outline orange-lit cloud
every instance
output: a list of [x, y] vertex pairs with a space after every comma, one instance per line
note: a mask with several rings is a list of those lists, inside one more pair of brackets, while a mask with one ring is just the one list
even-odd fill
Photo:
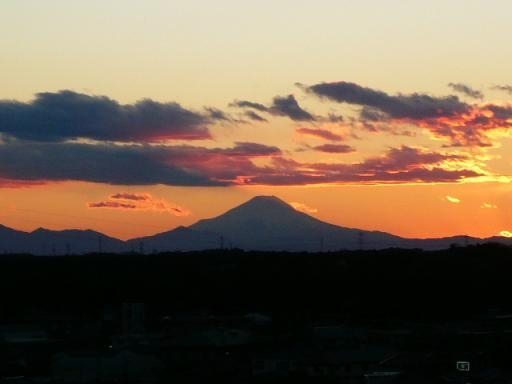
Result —
[[318, 209], [311, 207], [303, 203], [297, 202], [291, 202], [289, 203], [295, 210], [308, 214], [313, 214], [318, 212]]
[[[462, 101], [456, 96], [452, 95], [439, 97], [419, 93], [391, 95], [379, 90], [364, 87], [354, 83], [342, 82], [322, 83], [307, 87], [303, 87], [306, 91], [319, 97], [341, 103], [355, 104], [361, 106], [360, 119], [367, 130], [378, 131], [382, 129], [382, 122], [386, 123], [385, 127], [388, 132], [401, 132], [396, 128], [402, 125], [422, 128], [431, 132], [435, 137], [447, 140], [450, 146], [488, 147], [494, 145], [488, 133], [494, 131], [502, 131], [505, 135], [512, 126], [512, 105], [500, 105], [491, 103], [469, 104]], [[456, 90], [474, 98], [481, 99], [484, 94], [463, 84], [450, 84]], [[393, 128], [389, 129], [390, 124]]]
[[244, 184], [279, 185], [300, 185], [332, 183], [387, 184], [399, 183], [444, 182], [454, 182], [484, 175], [475, 170], [469, 169], [464, 163], [467, 159], [467, 155], [459, 154], [450, 154], [431, 151], [425, 149], [402, 146], [398, 148], [391, 148], [382, 156], [370, 157], [359, 163], [305, 163], [281, 157], [272, 158], [272, 167], [267, 167], [256, 169], [260, 173], [255, 174], [245, 173]]
[[[186, 110], [178, 103], [160, 103], [149, 100], [123, 105], [107, 97], [90, 96], [69, 91], [38, 94], [33, 102], [0, 101], [0, 118], [6, 121], [0, 130], [0, 187], [30, 186], [35, 184], [63, 181], [82, 181], [120, 185], [214, 186], [249, 185], [369, 184], [463, 182], [500, 177], [489, 169], [491, 155], [484, 159], [480, 154], [488, 154], [487, 150], [453, 147], [491, 147], [512, 128], [512, 105], [491, 103], [470, 104], [453, 95], [438, 97], [420, 93], [394, 95], [348, 82], [334, 82], [301, 87], [308, 93], [336, 102], [356, 105], [355, 116], [341, 117], [337, 110], [326, 118], [326, 112], [317, 113], [301, 107], [293, 95], [274, 97], [269, 105], [248, 101], [237, 101], [230, 105], [244, 110], [245, 116], [254, 120], [285, 116], [294, 121], [307, 122], [310, 127], [295, 128], [294, 133], [327, 141], [319, 145], [302, 143], [302, 150], [292, 151], [293, 137], [286, 138], [292, 127], [287, 127], [274, 136], [264, 133], [260, 142], [241, 141], [236, 130], [230, 131], [229, 139], [220, 137], [218, 147], [207, 141], [194, 146], [189, 143], [154, 143], [158, 140], [186, 140], [211, 139], [209, 127], [214, 121], [228, 121], [234, 126], [240, 122], [221, 109], [208, 107], [199, 112]], [[478, 96], [477, 91], [463, 84], [453, 83], [453, 88], [468, 95]], [[395, 136], [376, 141], [372, 132], [393, 136], [400, 135], [401, 143]], [[124, 208], [129, 210], [130, 202], [107, 202], [111, 206], [125, 204]], [[354, 149], [353, 140], [358, 140], [357, 154]], [[342, 162], [344, 153], [353, 153]], [[66, 106], [66, 113], [55, 112]], [[41, 127], [46, 122], [51, 122], [51, 127]], [[249, 117], [247, 112], [261, 115]]]
[[186, 216], [190, 215], [190, 211], [162, 198], [156, 198], [147, 193], [117, 193], [109, 196], [107, 200], [87, 204], [88, 208], [94, 209], [98, 208], [119, 209], [125, 210], [148, 211], [167, 213], [177, 216]]
[[486, 209], [497, 209], [498, 207], [497, 205], [490, 203], [486, 203], [488, 202], [481, 204], [481, 208]]
[[503, 106], [488, 104], [481, 106], [474, 106], [467, 112], [455, 115], [422, 120], [413, 122], [420, 127], [429, 130], [435, 137], [448, 139], [451, 146], [467, 146], [488, 147], [494, 144], [488, 134], [493, 131], [501, 131], [505, 134], [512, 126], [512, 106]]

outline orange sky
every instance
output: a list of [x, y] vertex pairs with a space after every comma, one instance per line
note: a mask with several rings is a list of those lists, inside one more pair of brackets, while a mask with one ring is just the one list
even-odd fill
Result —
[[[180, 225], [189, 225], [202, 218], [215, 216], [255, 195], [264, 194], [275, 194], [290, 203], [301, 203], [311, 209], [308, 213], [319, 219], [345, 226], [373, 230], [380, 230], [408, 237], [429, 237], [462, 234], [482, 237], [495, 235], [510, 227], [510, 185], [498, 183], [443, 185], [355, 186], [273, 187], [183, 188], [157, 186], [148, 188], [112, 186], [71, 182], [38, 187], [2, 190], [1, 222], [5, 225], [24, 230], [32, 230], [42, 226], [53, 229], [74, 228], [93, 228], [110, 235], [124, 239], [161, 232]], [[102, 200], [121, 191], [136, 193], [144, 192], [186, 208], [192, 212], [187, 216], [176, 216], [171, 213], [156, 210], [92, 209], [87, 207], [88, 202]], [[448, 197], [457, 198], [459, 203], [450, 202]]]
[[284, 0], [278, 4], [265, 0], [255, 6], [224, 0], [210, 4], [198, 0], [169, 2], [156, 0], [149, 5], [120, 2], [50, 0], [43, 5], [25, 0], [8, 4], [0, 16], [3, 59], [0, 68], [0, 223], [17, 229], [54, 228], [90, 228], [124, 239], [164, 231], [222, 213], [256, 195], [275, 195], [322, 220], [343, 226], [384, 231], [407, 237], [432, 237], [462, 234], [485, 237], [512, 230], [511, 200], [512, 160], [512, 85], [509, 74], [512, 56], [508, 46], [510, 3], [503, 1], [490, 8], [485, 1], [433, 1], [423, 4], [390, 0], [386, 5], [370, 1], [344, 2], [326, 0], [305, 4]]

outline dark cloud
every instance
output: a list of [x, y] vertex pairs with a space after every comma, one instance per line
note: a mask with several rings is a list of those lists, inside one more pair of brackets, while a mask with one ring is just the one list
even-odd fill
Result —
[[[281, 116], [285, 116], [295, 121], [314, 121], [315, 117], [311, 114], [302, 108], [300, 106], [293, 95], [289, 95], [287, 96], [275, 96], [272, 102], [272, 106], [268, 107], [262, 104], [245, 100], [236, 100], [229, 105], [233, 107], [253, 109], [260, 112], [265, 112], [274, 115]], [[247, 116], [254, 120], [263, 121], [261, 116], [253, 112], [253, 114]]]
[[363, 107], [360, 112], [360, 116], [361, 120], [368, 122], [368, 121], [373, 122], [377, 122], [386, 120], [389, 117], [384, 113], [380, 111], [380, 110], [373, 107], [363, 106]]
[[328, 130], [323, 129], [311, 128], [297, 128], [296, 131], [298, 133], [313, 136], [327, 140], [334, 141], [342, 141], [343, 137]]
[[507, 94], [512, 94], [512, 85], [495, 85], [491, 88], [493, 89], [503, 91], [509, 93]]
[[474, 89], [471, 87], [465, 84], [459, 83], [449, 83], [448, 86], [450, 87], [455, 91], [463, 94], [471, 98], [478, 99], [483, 99], [484, 97], [483, 93], [481, 91]]
[[277, 147], [247, 142], [239, 142], [229, 148], [208, 148], [191, 146], [135, 145], [56, 143], [13, 142], [8, 144], [0, 145], [0, 179], [17, 180], [21, 182], [32, 181], [52, 181], [75, 180], [122, 185], [145, 185], [158, 184], [182, 186], [205, 186], [230, 184], [242, 171], [251, 170], [255, 173], [257, 169], [252, 162], [251, 158], [279, 156], [282, 152]]
[[247, 181], [248, 183], [274, 185], [301, 185], [325, 183], [367, 183], [371, 184], [386, 183], [402, 183], [413, 182], [417, 183], [446, 182], [456, 182], [466, 178], [482, 176], [482, 174], [469, 169], [446, 169], [441, 166], [443, 162], [449, 160], [466, 160], [467, 156], [444, 154], [403, 146], [399, 148], [391, 148], [385, 155], [367, 159], [360, 163], [345, 164], [341, 163], [301, 163], [291, 160], [277, 158], [273, 161], [275, 166], [273, 172], [268, 172], [255, 177]]
[[344, 117], [341, 115], [336, 114], [332, 113], [329, 113], [326, 119], [328, 121], [332, 123], [340, 123], [344, 121]]
[[253, 111], [245, 111], [244, 115], [250, 119], [254, 121], [263, 122], [268, 122], [268, 120], [264, 118], [255, 112]]
[[[501, 124], [507, 122], [505, 121], [512, 118], [512, 106], [510, 105], [505, 106], [489, 104], [489, 105], [484, 106], [484, 108], [493, 112], [493, 117], [497, 119], [502, 120]], [[492, 120], [491, 118], [487, 121]]]
[[244, 108], [251, 108], [261, 112], [266, 112], [270, 109], [269, 108], [262, 104], [245, 100], [235, 100], [234, 102], [229, 105], [233, 107]]
[[91, 208], [113, 208], [132, 209], [136, 209], [137, 207], [136, 205], [132, 204], [119, 202], [111, 201], [102, 201], [100, 202], [92, 203], [88, 203], [88, 207]]
[[205, 107], [205, 109], [209, 117], [214, 120], [223, 121], [233, 121], [233, 120], [228, 114], [223, 111], [216, 108], [210, 107]]
[[121, 192], [123, 193], [117, 193], [110, 196], [110, 199], [131, 200], [136, 201], [144, 201], [149, 199], [151, 197], [147, 194], [143, 194], [129, 193]]
[[322, 83], [307, 87], [304, 89], [320, 97], [335, 101], [364, 106], [372, 107], [379, 110], [392, 118], [407, 119], [421, 119], [445, 116], [450, 116], [467, 111], [469, 107], [467, 104], [460, 101], [457, 96], [435, 97], [429, 95], [416, 93], [405, 95], [400, 94], [393, 96], [381, 91], [363, 87], [357, 84], [343, 81], [342, 82]]
[[[463, 103], [457, 96], [435, 97], [420, 93], [391, 95], [381, 91], [363, 87], [357, 84], [347, 82], [323, 83], [301, 88], [320, 97], [336, 101], [360, 105], [361, 109], [359, 119], [352, 120], [353, 127], [360, 127], [372, 132], [383, 132], [394, 135], [414, 135], [410, 128], [402, 129], [404, 124], [427, 130], [436, 138], [444, 139], [448, 142], [444, 147], [489, 147], [495, 145], [490, 131], [512, 128], [510, 120], [512, 109], [508, 106], [490, 104], [486, 105]], [[480, 98], [478, 92], [463, 84], [449, 83], [453, 88], [460, 92]]]
[[5, 100], [0, 102], [0, 133], [24, 140], [55, 142], [81, 138], [103, 141], [156, 141], [168, 139], [182, 139], [191, 140], [212, 138], [207, 126], [211, 118], [184, 108], [177, 103], [161, 103], [146, 98], [133, 104], [123, 105], [105, 96], [92, 96], [71, 91], [61, 91], [56, 93], [38, 93], [33, 101], [26, 103]]
[[354, 152], [355, 150], [352, 146], [348, 145], [340, 144], [322, 144], [324, 145], [315, 146], [311, 148], [317, 151], [329, 153], [347, 153]]
[[273, 114], [286, 116], [295, 121], [311, 121], [316, 120], [314, 116], [300, 107], [297, 101], [293, 95], [287, 95], [289, 96], [282, 97], [278, 96], [274, 98], [272, 106], [270, 110]]
[[370, 171], [375, 172], [381, 170], [381, 171], [392, 172], [416, 169], [423, 167], [426, 165], [435, 165], [447, 160], [466, 160], [468, 156], [456, 154], [447, 154], [429, 151], [417, 148], [406, 146], [402, 146], [398, 148], [390, 148], [384, 156], [368, 159], [361, 165], [365, 172]]
[[232, 156], [253, 157], [270, 156], [274, 156], [281, 155], [281, 151], [278, 147], [255, 143], [249, 142], [236, 142], [234, 148], [208, 150], [213, 153], [220, 153], [226, 155]]
[[198, 172], [168, 162], [167, 159], [174, 150], [163, 146], [120, 146], [109, 144], [95, 145], [60, 143], [35, 143], [19, 142], [0, 146], [0, 178], [20, 180], [33, 180], [52, 181], [75, 180], [124, 185], [143, 185], [158, 184], [188, 186], [199, 185], [203, 186], [224, 184]]
[[[385, 155], [367, 159], [360, 163], [301, 163], [295, 160], [284, 158], [279, 148], [255, 143], [241, 142], [230, 148], [209, 148], [189, 146], [170, 146], [57, 143], [39, 143], [18, 142], [0, 145], [0, 180], [10, 180], [10, 184], [24, 184], [72, 180], [125, 185], [137, 185], [160, 184], [182, 186], [204, 186], [254, 184], [277, 185], [298, 185], [324, 183], [354, 183], [455, 182], [467, 177], [480, 176], [477, 172], [467, 169], [444, 169], [443, 162], [449, 160], [453, 163], [462, 162], [467, 159], [464, 155], [445, 154], [408, 147], [392, 148]], [[109, 201], [138, 206], [146, 202], [142, 194], [123, 194], [112, 195]], [[351, 148], [343, 146], [320, 146], [314, 149], [335, 153], [349, 152]], [[253, 160], [264, 157], [270, 160], [266, 165], [256, 165]], [[160, 206], [157, 201], [153, 206]]]
[[38, 180], [17, 180], [2, 178], [0, 176], [0, 188], [27, 188], [37, 186], [45, 185], [47, 183], [46, 182]]
[[393, 173], [385, 172], [379, 172], [372, 174], [365, 174], [334, 172], [323, 174], [316, 172], [299, 172], [290, 174], [270, 173], [255, 177], [246, 182], [245, 184], [286, 186], [301, 185], [310, 185], [331, 183], [350, 184], [392, 184], [415, 183], [449, 183], [458, 182], [466, 178], [481, 176], [479, 173], [469, 170], [448, 170], [436, 167], [431, 169], [417, 169], [409, 171], [401, 171]]

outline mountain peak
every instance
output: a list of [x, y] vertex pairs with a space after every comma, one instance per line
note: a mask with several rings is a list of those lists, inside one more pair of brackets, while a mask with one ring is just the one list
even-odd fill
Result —
[[284, 201], [274, 195], [258, 195], [249, 200], [250, 201], [259, 201], [257, 200], [266, 201], [273, 201], [284, 202]]
[[31, 232], [33, 234], [37, 234], [48, 233], [51, 231], [48, 229], [43, 227], [39, 227]]
[[281, 208], [285, 207], [289, 209], [294, 209], [289, 204], [277, 197], [273, 195], [259, 195], [261, 196], [256, 196], [239, 206], [239, 207], [246, 206], [260, 206], [264, 205], [266, 206], [281, 207]]

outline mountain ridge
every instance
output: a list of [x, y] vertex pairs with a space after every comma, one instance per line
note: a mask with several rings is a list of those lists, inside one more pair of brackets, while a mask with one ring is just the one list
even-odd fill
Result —
[[345, 227], [325, 222], [295, 209], [289, 204], [274, 195], [268, 196], [256, 196], [241, 204], [215, 217], [202, 219], [187, 227], [183, 226], [149, 236], [135, 238], [123, 241], [90, 229], [80, 230], [75, 229], [53, 230], [39, 228], [31, 232], [18, 231], [0, 224], [0, 253], [65, 254], [80, 254], [98, 252], [106, 252], [119, 253], [137, 250], [147, 253], [173, 251], [196, 251], [209, 249], [234, 247], [246, 250], [308, 252], [367, 249], [402, 248], [418, 248], [430, 250], [447, 248], [454, 244], [467, 245], [490, 241], [499, 242], [512, 245], [512, 239], [495, 236], [485, 239], [461, 235], [439, 238], [418, 239], [402, 237], [380, 231], [371, 231]]

